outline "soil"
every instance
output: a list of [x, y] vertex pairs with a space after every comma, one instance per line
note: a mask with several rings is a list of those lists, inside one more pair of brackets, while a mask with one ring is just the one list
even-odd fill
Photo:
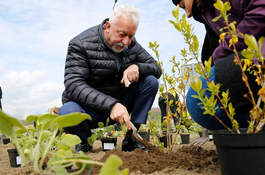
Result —
[[[129, 168], [130, 175], [171, 175], [175, 174], [188, 175], [197, 175], [201, 174], [206, 175], [221, 175], [216, 148], [213, 141], [208, 141], [200, 147], [199, 151], [195, 151], [197, 150], [188, 148], [188, 144], [175, 144], [172, 149], [172, 153], [168, 153], [168, 149], [165, 149], [161, 152], [157, 152], [157, 149], [152, 149], [152, 147], [149, 148], [149, 151], [145, 151], [138, 149], [131, 152], [122, 152], [121, 149], [122, 138], [118, 138], [116, 149], [111, 150], [107, 151], [102, 151], [102, 144], [100, 140], [96, 140], [93, 146], [92, 152], [85, 153], [93, 160], [104, 162], [111, 154], [115, 154], [123, 160], [123, 164], [120, 169]], [[12, 144], [8, 145], [4, 145], [1, 141], [0, 144], [0, 175], [28, 175], [29, 173], [26, 168], [22, 167], [18, 167], [14, 168], [10, 166], [7, 150], [13, 148]], [[93, 173], [91, 174], [95, 175], [99, 173], [100, 167], [93, 165], [92, 167]], [[199, 136], [190, 139], [190, 143], [199, 138]], [[181, 143], [180, 138], [181, 137], [177, 137], [177, 141]], [[152, 142], [148, 142], [149, 144]]]

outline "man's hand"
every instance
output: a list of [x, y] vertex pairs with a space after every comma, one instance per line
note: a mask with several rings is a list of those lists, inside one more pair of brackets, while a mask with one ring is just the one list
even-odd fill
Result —
[[129, 115], [127, 109], [120, 103], [116, 103], [112, 108], [111, 110], [110, 117], [113, 120], [119, 122], [122, 126], [125, 122], [129, 131], [130, 129], [131, 131], [131, 127]]
[[139, 77], [139, 69], [137, 65], [134, 64], [130, 66], [124, 71], [122, 80], [121, 81], [122, 84], [125, 83], [125, 86], [128, 87], [129, 87], [129, 81], [130, 83], [135, 82], [137, 82]]

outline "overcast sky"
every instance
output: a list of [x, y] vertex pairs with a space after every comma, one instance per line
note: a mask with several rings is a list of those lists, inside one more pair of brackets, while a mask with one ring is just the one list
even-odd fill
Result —
[[[71, 39], [88, 28], [99, 24], [110, 15], [114, 4], [114, 0], [35, 0], [0, 0], [0, 24], [1, 28], [0, 37], [0, 83], [3, 93], [2, 105], [5, 112], [19, 119], [24, 119], [31, 114], [41, 114], [47, 112], [48, 108], [54, 106], [61, 107], [61, 95], [64, 88], [63, 79], [65, 58], [68, 44]], [[171, 63], [168, 62], [174, 54], [178, 59], [180, 50], [187, 46], [184, 42], [183, 38], [168, 20], [174, 20], [172, 13], [174, 6], [171, 0], [132, 0], [134, 1], [119, 0], [115, 6], [116, 7], [122, 4], [137, 7], [140, 13], [140, 23], [136, 35], [137, 40], [151, 55], [155, 56], [153, 52], [148, 48], [148, 42], [157, 41], [160, 45], [159, 50], [161, 59], [166, 70], [171, 70]], [[195, 28], [195, 32], [201, 45], [205, 34], [203, 25], [197, 23], [191, 18], [190, 21]], [[152, 107], [158, 107], [157, 98]], [[184, 10], [179, 10], [183, 14]]]

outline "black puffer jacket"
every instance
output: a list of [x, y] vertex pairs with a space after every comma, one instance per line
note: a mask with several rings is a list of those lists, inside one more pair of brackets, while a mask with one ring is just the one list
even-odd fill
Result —
[[108, 19], [105, 19], [101, 24], [88, 29], [83, 32], [71, 40], [68, 47], [68, 51], [66, 59], [64, 80], [65, 88], [62, 99], [63, 104], [69, 101], [74, 101], [83, 106], [87, 106], [97, 111], [100, 111], [109, 114], [112, 107], [120, 99], [125, 88], [125, 85], [120, 83], [121, 79], [122, 79], [124, 70], [133, 64], [137, 64], [139, 68], [140, 77], [144, 77], [149, 75], [153, 75], [158, 79], [161, 75], [161, 70], [156, 61], [134, 38], [128, 48], [122, 52], [123, 58], [120, 69], [118, 71], [117, 54], [108, 47], [103, 32], [103, 26]]

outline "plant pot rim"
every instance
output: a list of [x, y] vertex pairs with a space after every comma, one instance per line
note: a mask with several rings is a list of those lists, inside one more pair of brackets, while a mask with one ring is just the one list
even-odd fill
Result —
[[13, 152], [17, 152], [17, 149], [15, 148], [10, 148], [12, 149], [7, 149], [7, 152], [12, 153]]
[[257, 133], [246, 133], [248, 129], [249, 128], [239, 128], [240, 134], [238, 134], [236, 130], [235, 129], [231, 129], [234, 133], [235, 134], [231, 133], [228, 129], [214, 130], [212, 130], [211, 133], [215, 135], [220, 134], [233, 134], [234, 136], [234, 134], [238, 135], [236, 134], [241, 135], [248, 134], [248, 135], [250, 134], [254, 134], [265, 133], [265, 129], [263, 129]]
[[[265, 145], [264, 139], [265, 137], [265, 129], [257, 133], [246, 133], [247, 129], [248, 128], [244, 128], [240, 129], [241, 134], [237, 134], [236, 131], [233, 130], [235, 134], [232, 134], [230, 131], [226, 130], [220, 130], [212, 131], [213, 139], [215, 145], [218, 146], [224, 146], [243, 147], [248, 147], [250, 144], [252, 148], [253, 147], [264, 147]], [[244, 140], [244, 142], [243, 144], [238, 141], [239, 140]]]
[[118, 138], [116, 137], [101, 137], [100, 140], [116, 140]]

